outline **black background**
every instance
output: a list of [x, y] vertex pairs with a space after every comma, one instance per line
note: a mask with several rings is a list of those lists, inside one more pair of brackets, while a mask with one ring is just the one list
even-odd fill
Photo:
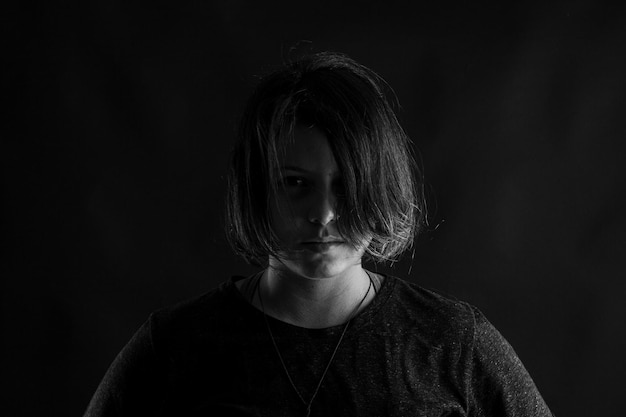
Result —
[[0, 412], [3, 416], [80, 415], [112, 359], [152, 310], [204, 292], [233, 274], [247, 274], [255, 270], [232, 255], [221, 232], [225, 166], [240, 111], [258, 75], [273, 69], [299, 40], [299, 50], [344, 52], [381, 74], [394, 88], [401, 104], [400, 119], [421, 152], [431, 196], [431, 232], [421, 237], [414, 254], [386, 271], [477, 304], [515, 347], [552, 410], [559, 416], [619, 415], [623, 394], [626, 308], [625, 297], [626, 171], [621, 143], [626, 132], [626, 14], [624, 8], [591, 1], [519, 3], [515, 6], [443, 3], [439, 6], [399, 3], [272, 2], [272, 7], [253, 1], [173, 2], [55, 2], [6, 7], [3, 13], [3, 127], [1, 151], [3, 192], [0, 373], [4, 387], [0, 395]]

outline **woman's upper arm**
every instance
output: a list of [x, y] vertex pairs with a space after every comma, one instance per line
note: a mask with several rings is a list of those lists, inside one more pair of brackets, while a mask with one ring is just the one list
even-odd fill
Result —
[[164, 397], [165, 373], [157, 355], [154, 345], [154, 331], [155, 321], [152, 315], [139, 329], [118, 355], [110, 366], [91, 400], [84, 417], [99, 417], [136, 415], [159, 415]]
[[505, 416], [509, 417], [528, 416], [553, 416], [544, 401], [531, 377], [512, 347], [477, 308], [472, 308], [474, 315], [474, 337], [472, 351], [471, 389], [475, 415], [480, 416]]

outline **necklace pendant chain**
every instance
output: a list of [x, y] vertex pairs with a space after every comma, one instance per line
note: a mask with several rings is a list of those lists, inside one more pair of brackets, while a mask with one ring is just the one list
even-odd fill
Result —
[[255, 284], [256, 290], [252, 294], [257, 293], [262, 310], [266, 326], [275, 350], [289, 382], [298, 397], [306, 408], [306, 416], [309, 417], [311, 412], [311, 406], [318, 393], [323, 381], [340, 346], [348, 328], [352, 320], [361, 307], [367, 297], [368, 296], [372, 286], [372, 279], [368, 272], [365, 271], [369, 278], [369, 285], [365, 294], [350, 316], [344, 327], [336, 345], [317, 385], [309, 401], [306, 401], [298, 389], [293, 381], [278, 347], [266, 315], [260, 289], [260, 282], [263, 276], [263, 271]]

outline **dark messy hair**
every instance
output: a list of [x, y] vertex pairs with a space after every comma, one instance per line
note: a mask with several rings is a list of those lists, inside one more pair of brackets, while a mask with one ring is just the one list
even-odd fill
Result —
[[293, 137], [296, 124], [314, 125], [326, 135], [340, 170], [345, 193], [340, 210], [341, 218], [337, 225], [342, 236], [355, 245], [367, 238], [372, 238], [365, 255], [377, 262], [394, 260], [411, 245], [425, 218], [425, 208], [421, 175], [412, 155], [410, 141], [399, 124], [387, 96], [395, 97], [385, 81], [374, 72], [342, 54], [325, 52], [309, 55], [290, 63], [263, 78], [247, 102], [240, 125], [237, 144], [233, 152], [229, 171], [226, 218], [227, 235], [233, 249], [250, 263], [265, 264], [270, 254], [276, 256], [280, 249], [280, 243], [272, 230], [270, 219], [271, 200], [281, 186], [276, 174], [285, 146]]

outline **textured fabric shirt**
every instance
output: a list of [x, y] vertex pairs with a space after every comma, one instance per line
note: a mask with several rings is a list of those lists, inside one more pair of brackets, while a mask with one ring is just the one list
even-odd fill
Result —
[[[475, 307], [393, 277], [387, 277], [373, 300], [351, 323], [311, 407], [311, 416], [552, 416], [529, 375], [509, 344]], [[264, 314], [249, 303], [235, 286], [236, 277], [196, 299], [153, 313], [113, 362], [89, 405], [85, 416], [306, 416], [306, 409], [287, 378], [267, 329]], [[294, 383], [306, 401], [311, 397], [343, 329], [344, 325], [323, 329], [305, 329], [268, 317], [275, 340]]]

